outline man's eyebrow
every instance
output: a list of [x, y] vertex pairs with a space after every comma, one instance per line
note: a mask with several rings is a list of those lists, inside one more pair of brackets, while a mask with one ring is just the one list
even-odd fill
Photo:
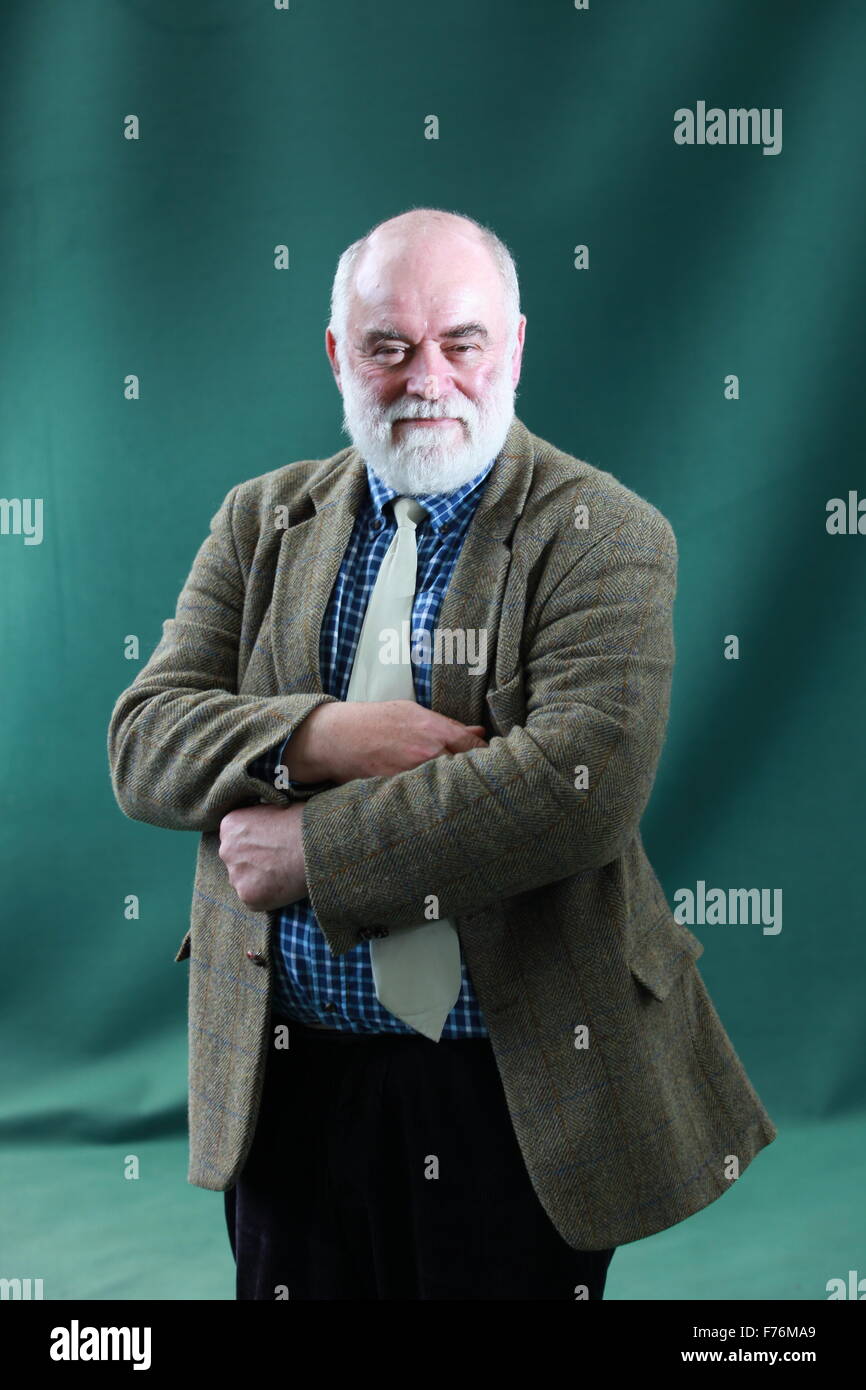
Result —
[[447, 338], [480, 337], [486, 340], [489, 336], [487, 330], [481, 322], [468, 322], [467, 323], [459, 324], [445, 331], [442, 335], [443, 338]]
[[[382, 327], [369, 330], [362, 338], [360, 346], [362, 350], [366, 350], [384, 341], [406, 341], [406, 335], [402, 334], [394, 325], [387, 325]], [[456, 339], [468, 337], [478, 337], [486, 341], [489, 336], [488, 331], [481, 322], [473, 321], [455, 325], [445, 330], [440, 336], [444, 339]]]

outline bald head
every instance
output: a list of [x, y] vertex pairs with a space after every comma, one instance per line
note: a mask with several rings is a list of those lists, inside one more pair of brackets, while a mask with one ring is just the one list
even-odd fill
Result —
[[482, 229], [470, 219], [460, 215], [439, 210], [422, 208], [411, 210], [380, 223], [365, 237], [356, 265], [356, 272], [369, 253], [392, 256], [404, 250], [417, 252], [432, 247], [450, 248], [459, 254], [473, 247], [482, 250], [493, 267], [497, 269], [492, 252]]

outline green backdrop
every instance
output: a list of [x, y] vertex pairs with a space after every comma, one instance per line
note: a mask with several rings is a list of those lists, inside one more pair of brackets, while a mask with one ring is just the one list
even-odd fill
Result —
[[[670, 518], [680, 546], [676, 665], [668, 739], [642, 834], [670, 901], [681, 886], [782, 889], [782, 931], [699, 923], [703, 977], [780, 1136], [728, 1195], [682, 1225], [620, 1250], [610, 1267], [608, 1298], [826, 1298], [825, 1281], [862, 1264], [864, 1225], [856, 1181], [864, 1135], [863, 703], [866, 535], [827, 533], [828, 499], [864, 493], [864, 7], [724, 0], [573, 4], [570, 0], [384, 5], [343, 0], [148, 0], [17, 3], [1, 10], [2, 497], [43, 499], [42, 543], [26, 545], [10, 506], [1, 546], [4, 751], [2, 1046], [2, 1276], [43, 1278], [45, 1298], [234, 1298], [221, 1197], [186, 1184], [186, 966], [172, 960], [187, 923], [197, 839], [125, 820], [110, 792], [105, 733], [114, 701], [155, 645], [212, 516], [231, 485], [297, 458], [329, 456], [347, 442], [323, 342], [331, 281], [340, 250], [382, 219], [419, 204], [464, 212], [494, 227], [516, 254], [528, 327], [517, 412], [534, 433], [614, 474]], [[675, 111], [696, 106], [782, 110], [783, 147], [675, 143]], [[140, 661], [124, 659], [126, 635], [140, 638]], [[127, 374], [140, 378], [140, 400], [124, 399]], [[140, 920], [123, 915], [128, 893], [140, 896]], [[124, 1178], [126, 1155], [139, 1156], [139, 1180]], [[289, 247], [289, 269], [274, 268], [274, 247]], [[740, 637], [739, 660], [725, 659], [727, 635]], [[128, 116], [139, 118], [139, 139], [124, 138]]]

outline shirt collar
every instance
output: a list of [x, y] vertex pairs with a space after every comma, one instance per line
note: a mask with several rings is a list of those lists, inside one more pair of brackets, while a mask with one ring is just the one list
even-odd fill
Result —
[[[417, 494], [416, 499], [428, 510], [430, 523], [435, 533], [442, 533], [450, 529], [459, 513], [466, 510], [464, 504], [469, 496], [487, 476], [495, 462], [495, 458], [489, 461], [480, 472], [453, 492], [445, 493]], [[391, 514], [387, 519], [384, 514], [384, 506], [394, 498], [403, 494], [385, 484], [365, 460], [369, 490], [375, 516], [383, 521], [392, 519]]]

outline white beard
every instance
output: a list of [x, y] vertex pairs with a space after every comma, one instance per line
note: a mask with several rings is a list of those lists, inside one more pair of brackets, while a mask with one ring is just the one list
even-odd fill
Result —
[[[492, 379], [480, 405], [459, 392], [431, 402], [416, 396], [399, 398], [384, 408], [367, 392], [352, 371], [342, 371], [343, 408], [343, 428], [360, 454], [382, 481], [400, 495], [412, 496], [453, 492], [483, 470], [500, 453], [513, 418], [515, 393], [511, 380], [511, 362], [507, 358], [497, 376]], [[463, 422], [444, 431], [440, 440], [438, 430], [400, 430], [404, 437], [393, 443], [391, 425], [398, 418], [432, 418], [448, 416]]]

